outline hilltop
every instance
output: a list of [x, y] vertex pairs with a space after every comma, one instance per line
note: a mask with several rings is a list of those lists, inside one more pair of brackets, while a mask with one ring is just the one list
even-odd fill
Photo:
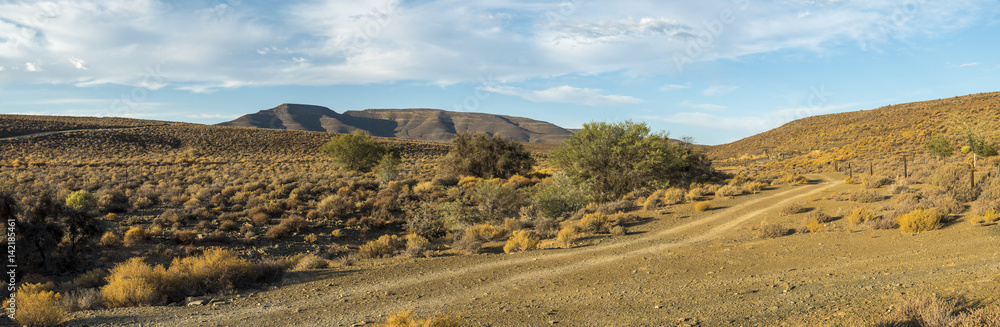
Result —
[[956, 146], [964, 144], [964, 135], [969, 129], [990, 140], [999, 135], [994, 126], [1000, 125], [1000, 92], [990, 92], [935, 100], [892, 105], [869, 110], [813, 116], [793, 121], [777, 128], [730, 143], [713, 147], [709, 151], [714, 159], [736, 161], [756, 158], [819, 152], [833, 153], [832, 159], [839, 160], [852, 157], [879, 158], [902, 155], [915, 155], [927, 153], [924, 145], [935, 135], [942, 135], [950, 139]]
[[359, 130], [363, 130], [374, 136], [441, 142], [449, 141], [462, 132], [482, 132], [521, 142], [533, 143], [558, 144], [572, 132], [550, 123], [519, 117], [467, 112], [455, 112], [436, 109], [370, 109], [338, 113], [326, 107], [318, 106], [286, 103], [273, 108], [242, 116], [234, 120], [217, 124], [221, 126], [233, 126], [343, 133], [349, 133]]

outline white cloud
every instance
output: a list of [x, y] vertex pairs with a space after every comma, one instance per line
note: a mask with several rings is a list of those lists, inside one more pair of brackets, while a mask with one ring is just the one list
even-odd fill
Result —
[[678, 105], [683, 107], [700, 109], [704, 110], [713, 111], [718, 111], [723, 110], [728, 108], [727, 106], [714, 104], [699, 104], [693, 103], [689, 101], [684, 101], [678, 104]]
[[5, 69], [4, 66], [0, 66], [0, 71], [3, 71]]
[[666, 91], [664, 92], [688, 89], [691, 87], [688, 85], [670, 84], [666, 84], [659, 89], [662, 91]]
[[25, 65], [25, 70], [31, 72], [36, 72], [40, 70], [34, 63], [30, 62], [26, 62]]
[[728, 85], [712, 85], [703, 90], [702, 94], [706, 96], [717, 96], [726, 95], [731, 93], [740, 87]]
[[78, 69], [86, 70], [88, 69], [86, 63], [86, 62], [81, 59], [74, 56], [67, 59]]
[[958, 65], [958, 67], [973, 67], [978, 66], [982, 63], [978, 62], [974, 62], [970, 63], [967, 63]]
[[202, 119], [227, 119], [232, 120], [240, 117], [242, 115], [212, 114], [191, 114], [183, 116], [187, 118]]
[[90, 104], [111, 103], [115, 101], [114, 99], [98, 99], [76, 98], [65, 98], [63, 99], [53, 99], [35, 100], [19, 102], [15, 102], [12, 104], [27, 105], [53, 105], [76, 104]]
[[573, 103], [594, 106], [612, 106], [636, 104], [641, 103], [642, 100], [634, 97], [619, 95], [606, 95], [603, 90], [598, 89], [580, 88], [568, 86], [561, 86], [538, 91], [526, 90], [514, 87], [506, 86], [489, 86], [483, 88], [485, 91], [502, 94], [520, 97], [533, 102]]

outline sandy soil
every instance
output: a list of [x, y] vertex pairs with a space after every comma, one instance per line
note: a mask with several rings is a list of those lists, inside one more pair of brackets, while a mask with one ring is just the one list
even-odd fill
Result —
[[850, 230], [844, 220], [833, 221], [826, 231], [761, 240], [754, 238], [752, 229], [766, 221], [796, 228], [803, 226], [803, 215], [781, 216], [779, 209], [793, 202], [832, 214], [839, 207], [848, 212], [860, 204], [827, 200], [826, 193], [851, 191], [861, 186], [843, 184], [840, 174], [807, 175], [814, 183], [796, 186], [787, 185], [752, 195], [713, 200], [714, 210], [694, 213], [690, 204], [675, 205], [661, 212], [638, 212], [649, 220], [629, 228], [629, 235], [622, 237], [598, 236], [582, 240], [575, 248], [539, 250], [509, 255], [498, 253], [421, 258], [398, 258], [363, 262], [356, 266], [292, 273], [288, 281], [276, 289], [227, 296], [219, 303], [201, 306], [128, 308], [73, 313], [69, 326], [112, 326], [125, 325], [162, 326], [352, 326], [381, 322], [395, 310], [411, 309], [419, 315], [456, 313], [472, 326], [531, 326], [554, 325], [583, 326], [858, 326], [884, 315], [905, 294], [934, 293], [963, 296], [987, 304], [996, 302], [1000, 289], [1000, 226], [977, 227], [960, 219], [940, 230], [911, 235], [894, 230]]

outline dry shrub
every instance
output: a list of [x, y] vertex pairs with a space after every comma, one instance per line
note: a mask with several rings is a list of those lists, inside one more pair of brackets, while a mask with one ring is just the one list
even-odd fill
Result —
[[95, 268], [80, 275], [72, 280], [73, 287], [78, 288], [91, 288], [98, 287], [103, 285], [108, 272], [103, 269], [99, 268]]
[[872, 189], [879, 188], [886, 185], [893, 183], [893, 180], [887, 176], [881, 175], [872, 175], [865, 179], [862, 183], [863, 188]]
[[125, 246], [133, 246], [138, 245], [144, 243], [147, 237], [146, 233], [144, 229], [140, 227], [133, 227], [126, 231], [124, 238], [124, 242]]
[[970, 168], [967, 164], [961, 163], [953, 163], [935, 170], [934, 174], [931, 178], [931, 184], [942, 188], [943, 192], [951, 195], [960, 202], [970, 202], [976, 200], [981, 191], [980, 187], [982, 183], [977, 183], [977, 188], [970, 188], [969, 178], [970, 174]]
[[62, 299], [60, 305], [66, 310], [72, 312], [76, 311], [101, 309], [103, 306], [102, 295], [99, 289], [93, 288], [84, 289], [71, 291], [65, 294]]
[[728, 197], [734, 197], [743, 194], [743, 190], [741, 187], [733, 185], [725, 185], [715, 191], [715, 195], [721, 197], [727, 198]]
[[616, 236], [625, 236], [627, 233], [627, 229], [623, 226], [619, 225], [614, 227], [609, 230], [609, 233]]
[[174, 232], [174, 238], [179, 244], [192, 245], [197, 238], [197, 234], [193, 231], [187, 230], [182, 230]]
[[949, 194], [938, 194], [926, 198], [922, 200], [920, 206], [925, 209], [930, 208], [936, 208], [943, 216], [958, 215], [965, 211], [965, 206]]
[[762, 223], [760, 227], [756, 230], [756, 237], [759, 239], [770, 239], [780, 237], [788, 234], [789, 229], [779, 224], [772, 224]]
[[[513, 231], [517, 230], [524, 229], [527, 224], [524, 220], [517, 218], [504, 218], [504, 225], [503, 229], [507, 231]], [[524, 208], [523, 206], [521, 211], [523, 216]]]
[[874, 220], [877, 218], [876, 215], [867, 209], [860, 207], [855, 208], [847, 218], [850, 225], [854, 226]]
[[758, 182], [754, 181], [752, 182], [748, 182], [743, 184], [742, 188], [742, 192], [745, 194], [756, 194], [765, 188], [766, 184], [762, 182]]
[[611, 215], [598, 212], [586, 214], [577, 222], [577, 226], [582, 232], [591, 233], [605, 233], [616, 224], [616, 222], [612, 215]]
[[457, 327], [462, 326], [464, 322], [457, 315], [436, 315], [430, 318], [424, 319], [414, 316], [411, 310], [394, 312], [388, 319], [386, 323], [377, 325], [379, 327]]
[[943, 226], [942, 215], [935, 209], [919, 209], [898, 217], [897, 216], [896, 221], [899, 225], [900, 231], [906, 233], [917, 233], [925, 231], [937, 229]]
[[270, 215], [267, 214], [262, 212], [258, 212], [260, 213], [255, 213], [251, 215], [251, 221], [254, 226], [264, 226], [268, 224], [270, 220]]
[[685, 194], [684, 190], [676, 187], [669, 188], [662, 194], [661, 201], [669, 205], [683, 203], [685, 199]]
[[393, 255], [398, 250], [405, 246], [405, 240], [397, 235], [382, 235], [379, 239], [368, 242], [360, 247], [358, 253], [359, 257], [366, 259], [376, 258]]
[[857, 181], [851, 177], [846, 177], [844, 180], [845, 184], [853, 184]]
[[463, 234], [462, 238], [470, 238], [470, 241], [484, 242], [496, 241], [504, 239], [505, 235], [505, 231], [492, 225], [484, 223], [480, 223], [466, 228]]
[[102, 235], [101, 240], [100, 238], [100, 243], [105, 246], [116, 246], [120, 244], [121, 240], [117, 235], [110, 231], [108, 231]]
[[894, 229], [899, 228], [899, 226], [894, 219], [883, 217], [878, 217], [868, 221], [864, 225], [870, 228], [879, 230], [888, 229]]
[[566, 248], [572, 247], [574, 242], [580, 237], [580, 233], [576, 226], [569, 225], [562, 228], [558, 233], [556, 237], [556, 241], [561, 247]]
[[294, 270], [297, 271], [302, 271], [316, 269], [320, 269], [329, 267], [329, 262], [325, 259], [318, 256], [314, 254], [310, 254], [302, 257], [297, 260]]
[[696, 187], [692, 187], [685, 195], [685, 200], [690, 201], [697, 201], [704, 197], [707, 193], [704, 188]]
[[805, 230], [806, 230], [811, 233], [817, 233], [824, 230], [827, 226], [816, 219], [808, 219], [807, 224], [806, 222]]
[[810, 212], [806, 215], [806, 220], [815, 220], [819, 223], [827, 223], [833, 221], [835, 217], [826, 214], [820, 210], [817, 209]]
[[875, 190], [860, 190], [850, 195], [850, 199], [857, 202], [864, 203], [871, 203], [878, 202], [884, 200], [884, 197], [876, 192]]
[[511, 253], [521, 251], [525, 251], [537, 248], [539, 241], [539, 239], [527, 231], [523, 230], [515, 231], [505, 244], [503, 249], [505, 253]]
[[419, 194], [423, 195], [427, 195], [435, 193], [439, 189], [437, 185], [431, 181], [426, 181], [420, 183], [413, 187], [413, 192]]
[[294, 231], [297, 231], [306, 226], [306, 220], [302, 217], [295, 214], [284, 219], [277, 225], [273, 226], [265, 233], [265, 237], [271, 239], [277, 239], [285, 236]]
[[709, 210], [711, 207], [711, 202], [709, 201], [703, 201], [695, 203], [694, 207], [695, 211], [699, 212], [703, 212]]
[[[45, 284], [34, 284], [28, 283], [21, 286], [17, 291], [15, 300], [17, 311], [14, 319], [18, 324], [28, 326], [53, 326], [60, 323], [64, 320], [65, 312], [60, 303], [62, 296], [53, 291], [54, 284], [50, 282]], [[3, 302], [4, 308], [10, 308], [9, 298]]]
[[787, 216], [805, 212], [810, 209], [798, 203], [791, 203], [781, 208], [780, 213], [783, 215]]
[[889, 319], [871, 325], [885, 327], [924, 326], [974, 327], [985, 326], [1000, 326], [1000, 307], [995, 305], [977, 308], [970, 308], [968, 303], [960, 298], [950, 298], [933, 295], [912, 295], [903, 299], [896, 305], [896, 309]]
[[430, 251], [430, 245], [431, 245], [429, 240], [419, 235], [412, 233], [406, 236], [406, 247], [405, 252], [408, 256], [412, 257], [427, 256], [426, 254]]
[[110, 307], [120, 307], [152, 305], [162, 301], [164, 296], [159, 289], [166, 277], [166, 270], [158, 264], [155, 268], [147, 264], [139, 257], [134, 257], [114, 267], [107, 278], [108, 284], [101, 288], [103, 301]]

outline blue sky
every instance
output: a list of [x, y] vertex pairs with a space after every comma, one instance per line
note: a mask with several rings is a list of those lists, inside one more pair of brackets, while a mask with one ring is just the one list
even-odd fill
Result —
[[691, 136], [700, 144], [722, 144], [771, 129], [791, 120], [819, 114], [870, 109], [886, 105], [1000, 90], [1000, 8], [995, 1], [935, 1], [919, 0], [651, 1], [601, 2], [590, 0], [544, 1], [497, 0], [469, 1], [312, 0], [308, 1], [192, 0], [0, 1], [0, 113], [90, 116], [118, 116], [215, 124], [287, 102], [322, 105], [338, 111], [372, 108], [433, 108], [523, 116], [574, 129], [589, 121], [635, 120], [669, 132], [674, 137]]

